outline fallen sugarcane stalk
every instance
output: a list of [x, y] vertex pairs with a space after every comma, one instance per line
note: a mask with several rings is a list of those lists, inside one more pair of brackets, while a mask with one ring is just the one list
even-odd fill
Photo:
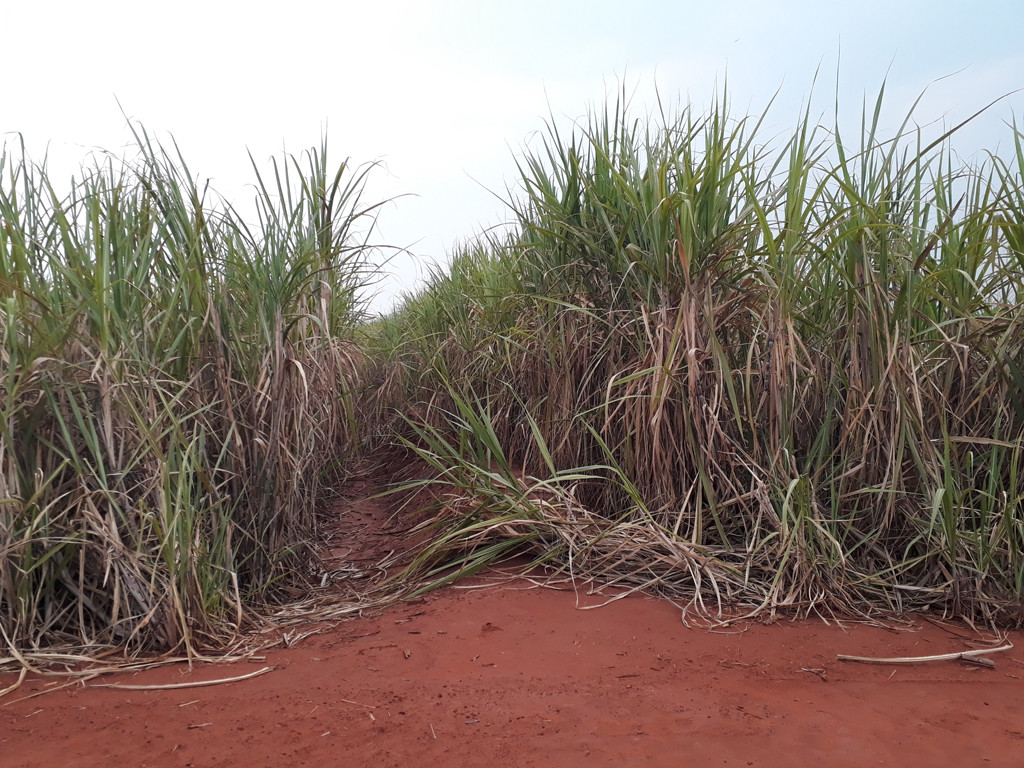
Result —
[[947, 660], [962, 660], [987, 666], [995, 666], [991, 660], [978, 658], [984, 655], [1009, 650], [1014, 647], [1011, 642], [999, 647], [988, 649], [981, 649], [928, 656], [914, 657], [901, 657], [885, 658], [865, 657], [837, 654], [837, 660], [876, 664], [908, 664]]
[[241, 676], [212, 680], [172, 684], [152, 685], [98, 684], [87, 686], [93, 688], [101, 687], [122, 690], [165, 690], [202, 687], [235, 682], [253, 678], [272, 671], [276, 667], [268, 666], [257, 671]]
[[2, 697], [18, 688], [24, 680], [28, 671], [28, 668], [23, 666], [16, 682], [8, 687], [0, 690], [0, 697]]

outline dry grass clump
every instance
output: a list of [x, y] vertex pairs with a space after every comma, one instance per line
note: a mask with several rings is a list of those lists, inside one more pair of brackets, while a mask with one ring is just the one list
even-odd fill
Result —
[[[647, 579], [663, 591], [750, 605], [755, 610], [903, 611], [928, 607], [973, 619], [1019, 625], [1024, 572], [1024, 487], [1020, 475], [1024, 438], [1024, 251], [1024, 136], [1015, 131], [1016, 155], [1008, 162], [995, 156], [978, 168], [954, 166], [947, 133], [929, 144], [905, 126], [891, 139], [877, 135], [881, 96], [854, 149], [837, 130], [818, 129], [805, 114], [789, 141], [774, 148], [758, 139], [760, 121], [732, 119], [722, 104], [701, 118], [689, 111], [645, 126], [616, 103], [565, 137], [552, 128], [542, 149], [522, 162], [522, 192], [512, 203], [520, 228], [508, 241], [483, 241], [456, 257], [451, 274], [438, 275], [390, 321], [407, 330], [401, 349], [410, 387], [422, 416], [417, 443], [462, 500], [479, 499], [474, 515], [449, 519], [448, 533], [424, 562], [444, 563], [501, 549], [484, 530], [555, 549], [556, 560], [605, 578]], [[506, 502], [495, 506], [488, 493], [511, 486], [511, 469], [554, 490], [563, 503], [536, 508], [523, 493], [505, 492]]]

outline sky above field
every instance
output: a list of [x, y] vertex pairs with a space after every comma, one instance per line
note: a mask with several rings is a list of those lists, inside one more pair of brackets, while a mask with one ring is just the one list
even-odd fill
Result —
[[396, 199], [381, 209], [375, 241], [408, 249], [391, 259], [372, 307], [382, 311], [452, 250], [483, 229], [507, 221], [506, 189], [515, 182], [515, 159], [550, 119], [568, 123], [625, 87], [637, 117], [657, 110], [657, 100], [706, 108], [727, 81], [733, 116], [763, 112], [775, 94], [765, 136], [788, 131], [810, 99], [812, 117], [832, 125], [838, 92], [840, 118], [856, 129], [864, 99], [872, 102], [886, 81], [885, 124], [893, 131], [921, 93], [915, 120], [935, 135], [1009, 93], [952, 142], [964, 156], [1011, 146], [1013, 118], [1024, 123], [1024, 88], [1024, 4], [1016, 0], [827, 3], [795, 0], [698, 3], [661, 0], [516, 0], [396, 0], [320, 2], [301, 0], [270, 4], [185, 0], [169, 3], [58, 0], [53, 3], [5, 3], [0, 18], [0, 39], [7, 67], [0, 116], [0, 134], [22, 133], [33, 160], [47, 153], [54, 176], [69, 176], [95, 148], [131, 156], [129, 118], [166, 143], [173, 135], [192, 171], [236, 204], [251, 198], [249, 154], [265, 169], [270, 157], [318, 145], [326, 131], [331, 159], [378, 163], [366, 199]]

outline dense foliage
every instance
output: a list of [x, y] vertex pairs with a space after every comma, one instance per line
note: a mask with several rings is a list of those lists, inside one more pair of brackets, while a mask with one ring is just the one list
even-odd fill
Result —
[[918, 131], [878, 136], [881, 95], [854, 148], [836, 128], [824, 130], [804, 116], [787, 142], [761, 140], [759, 119], [732, 119], [723, 103], [701, 117], [689, 110], [656, 122], [633, 121], [620, 101], [565, 135], [551, 128], [542, 147], [522, 161], [522, 187], [511, 203], [519, 224], [510, 236], [476, 242], [379, 328], [380, 337], [401, 338], [395, 358], [412, 399], [430, 406], [414, 441], [456, 491], [442, 536], [420, 564], [478, 566], [497, 553], [523, 544], [575, 573], [655, 588], [709, 609], [707, 602], [742, 604], [752, 610], [900, 611], [928, 606], [966, 617], [1020, 623], [1024, 567], [1021, 461], [1024, 447], [1024, 236], [1024, 137], [1016, 132], [1012, 161], [992, 156], [976, 167], [954, 164], [948, 133], [925, 145]]
[[356, 292], [366, 279], [366, 209], [359, 206], [365, 171], [328, 167], [325, 149], [276, 164], [269, 186], [257, 173], [257, 230], [195, 182], [180, 157], [169, 153], [138, 133], [139, 160], [129, 165], [106, 158], [81, 174], [62, 197], [43, 168], [7, 153], [0, 157], [0, 375], [0, 626], [9, 645], [29, 648], [63, 642], [86, 646], [111, 643], [130, 648], [172, 648], [241, 621], [247, 604], [302, 559], [324, 471], [356, 443], [352, 393], [360, 356], [351, 339], [360, 315]]
[[367, 168], [330, 167], [323, 146], [256, 177], [256, 228], [198, 183], [181, 160], [139, 132], [136, 162], [99, 161], [60, 193], [43, 167], [6, 152], [0, 158], [0, 627], [9, 650], [62, 646], [165, 650], [224, 640], [307, 561], [325, 476], [360, 444], [404, 441], [433, 467], [438, 526], [391, 594], [431, 588], [516, 550], [567, 573], [669, 594], [705, 617], [727, 605], [748, 615], [785, 611], [878, 614], [928, 608], [971, 619], [1020, 626], [1024, 579], [1024, 135], [1014, 129], [1011, 153], [966, 165], [954, 161], [954, 131], [926, 142], [908, 121], [892, 137], [878, 135], [881, 95], [854, 144], [803, 116], [788, 139], [763, 139], [763, 118], [733, 119], [724, 101], [701, 117], [692, 111], [635, 121], [618, 101], [566, 132], [550, 127], [540, 147], [520, 160], [521, 184], [509, 195], [515, 226], [465, 245], [391, 315], [366, 323], [359, 299], [368, 281], [374, 206], [361, 203]]

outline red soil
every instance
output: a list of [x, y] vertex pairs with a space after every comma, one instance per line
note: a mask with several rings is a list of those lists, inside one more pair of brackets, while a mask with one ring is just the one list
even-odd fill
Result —
[[[910, 632], [812, 621], [744, 625], [722, 633], [684, 627], [677, 608], [665, 601], [636, 595], [587, 611], [607, 598], [539, 587], [522, 580], [484, 588], [450, 588], [337, 625], [267, 657], [229, 666], [165, 667], [102, 679], [25, 699], [54, 683], [32, 676], [0, 701], [0, 766], [19, 766], [620, 766], [967, 765], [1018, 766], [1024, 764], [1024, 636], [1011, 633], [1016, 649], [992, 655], [994, 670], [955, 661], [879, 666], [836, 661], [836, 653], [881, 657], [930, 655], [968, 650], [968, 630], [920, 622]], [[95, 682], [146, 685], [217, 679], [256, 671], [266, 665], [274, 670], [253, 679], [201, 688], [131, 691], [94, 687]], [[361, 508], [364, 525], [379, 519], [379, 508]], [[0, 674], [0, 691], [17, 678]]]

